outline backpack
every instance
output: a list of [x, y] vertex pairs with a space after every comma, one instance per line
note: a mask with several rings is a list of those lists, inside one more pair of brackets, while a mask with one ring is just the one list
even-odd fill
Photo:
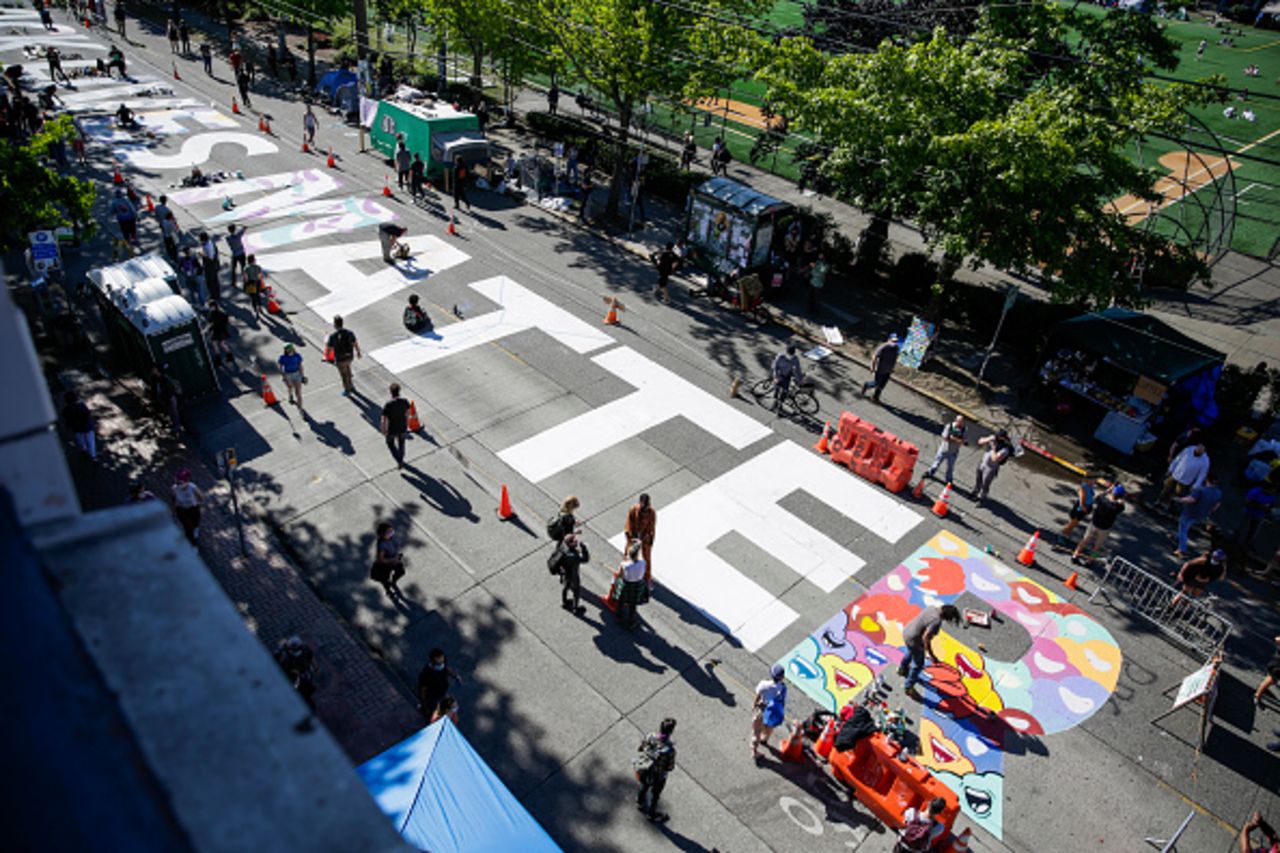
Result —
[[549, 556], [547, 560], [547, 566], [549, 573], [553, 576], [561, 574], [561, 568], [560, 564], [562, 552], [562, 547], [558, 544]]
[[898, 840], [895, 846], [895, 853], [926, 853], [929, 847], [933, 820], [926, 818], [918, 817], [908, 823], [900, 830]]
[[638, 753], [632, 760], [632, 766], [637, 778], [641, 780], [652, 772], [659, 753], [659, 746], [652, 737], [646, 736], [638, 748]]
[[764, 725], [772, 728], [782, 724], [785, 718], [785, 706], [787, 691], [784, 683], [762, 710], [762, 721]]
[[332, 337], [332, 347], [334, 351], [335, 360], [342, 361], [351, 359], [354, 353], [353, 340], [353, 333], [346, 329], [340, 329], [335, 332]]
[[552, 540], [559, 542], [564, 536], [564, 526], [565, 516], [558, 513], [548, 520], [546, 529], [548, 537]]

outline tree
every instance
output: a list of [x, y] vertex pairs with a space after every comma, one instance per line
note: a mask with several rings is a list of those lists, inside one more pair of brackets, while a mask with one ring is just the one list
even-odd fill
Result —
[[610, 102], [619, 120], [618, 151], [607, 206], [608, 216], [616, 216], [627, 157], [626, 146], [633, 118], [649, 98], [676, 102], [708, 96], [743, 73], [750, 43], [749, 31], [737, 22], [761, 17], [771, 4], [766, 0], [701, 0], [691, 4], [638, 0], [533, 0], [507, 9], [522, 39], [532, 34], [544, 34], [550, 45], [549, 61], [568, 79], [584, 82]]
[[512, 11], [504, 0], [424, 0], [437, 32], [456, 42], [461, 41], [466, 47], [472, 58], [471, 86], [480, 87], [484, 58], [487, 52], [495, 52], [512, 26], [506, 18]]
[[903, 43], [928, 38], [933, 29], [940, 27], [953, 36], [969, 35], [976, 28], [985, 0], [815, 0], [804, 7], [804, 33], [824, 52], [838, 54], [873, 49], [886, 39]]
[[[806, 39], [789, 39], [771, 50], [758, 76], [768, 85], [770, 102], [829, 151], [819, 170], [839, 195], [883, 217], [914, 220], [944, 256], [939, 291], [964, 258], [1023, 273], [1043, 272], [1053, 283], [1055, 299], [1106, 304], [1139, 300], [1133, 269], [1185, 254], [1159, 237], [1134, 229], [1106, 203], [1126, 193], [1155, 202], [1154, 173], [1133, 163], [1125, 148], [1146, 133], [1172, 132], [1181, 126], [1184, 106], [1199, 96], [1190, 87], [1157, 85], [1143, 78], [1136, 56], [1162, 57], [1158, 46], [1139, 55], [1128, 22], [1104, 26], [1091, 34], [1116, 60], [1103, 67], [1082, 65], [1065, 52], [1068, 16], [1046, 6], [1018, 7], [1027, 17], [1016, 41], [1011, 36], [1015, 23], [984, 18], [972, 38], [957, 39], [937, 28], [928, 39], [905, 45], [884, 42], [872, 53], [828, 57]], [[1028, 40], [1052, 50], [1025, 50]]]
[[7, 202], [0, 206], [0, 248], [7, 251], [25, 245], [30, 230], [72, 227], [80, 239], [90, 236], [95, 229], [92, 209], [96, 193], [93, 182], [57, 173], [46, 161], [55, 145], [67, 146], [77, 133], [70, 117], [64, 115], [45, 123], [44, 128], [25, 144], [17, 144], [8, 139], [0, 139], [0, 187]]
[[297, 10], [298, 15], [302, 17], [307, 28], [308, 85], [312, 90], [316, 86], [315, 41], [315, 31], [318, 25], [324, 25], [347, 15], [352, 8], [348, 0], [293, 0], [290, 10]]

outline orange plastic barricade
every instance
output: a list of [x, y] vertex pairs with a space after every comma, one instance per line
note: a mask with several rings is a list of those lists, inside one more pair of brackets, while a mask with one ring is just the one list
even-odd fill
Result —
[[854, 750], [844, 752], [832, 751], [829, 762], [833, 775], [849, 786], [860, 801], [891, 829], [899, 829], [904, 825], [903, 814], [909, 808], [924, 809], [933, 797], [942, 797], [947, 805], [939, 817], [949, 834], [960, 808], [956, 794], [910, 756], [901, 761], [883, 733], [878, 733], [858, 742]]
[[861, 433], [864, 423], [861, 419], [849, 412], [843, 412], [838, 423], [837, 433], [830, 445], [830, 458], [834, 462], [848, 466], [852, 457], [852, 453], [857, 441], [857, 436]]
[[885, 442], [885, 452], [877, 480], [890, 491], [895, 493], [899, 492], [910, 484], [919, 452], [916, 446], [896, 436], [886, 435]]
[[864, 432], [856, 449], [850, 466], [856, 474], [872, 482], [878, 482], [880, 470], [883, 464], [885, 447], [885, 433], [878, 428], [867, 424], [868, 430]]

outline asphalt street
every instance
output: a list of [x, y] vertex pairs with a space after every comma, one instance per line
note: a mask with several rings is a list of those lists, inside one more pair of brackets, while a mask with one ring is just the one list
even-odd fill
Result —
[[[761, 377], [791, 334], [780, 324], [758, 329], [680, 289], [671, 307], [653, 300], [653, 268], [634, 255], [537, 208], [474, 189], [455, 236], [447, 235], [447, 199], [381, 195], [387, 165], [375, 153], [359, 153], [356, 131], [324, 114], [317, 147], [338, 153], [338, 169], [300, 150], [302, 105], [260, 85], [253, 104], [272, 116], [273, 135], [258, 132], [256, 111], [232, 117], [230, 72], [220, 59], [211, 78], [191, 58], [176, 59], [183, 80], [173, 81], [162, 32], [144, 32], [125, 46], [137, 90], [164, 84], [173, 96], [131, 96], [119, 84], [83, 85], [61, 95], [73, 109], [112, 111], [126, 95], [158, 133], [153, 141], [119, 137], [107, 122], [87, 122], [96, 177], [107, 176], [113, 154], [141, 192], [167, 193], [189, 233], [239, 221], [283, 302], [285, 317], [254, 321], [243, 293], [230, 298], [240, 369], [221, 372], [222, 394], [192, 409], [206, 457], [236, 448], [244, 496], [261, 507], [308, 584], [409, 685], [433, 646], [444, 647], [463, 676], [461, 730], [563, 847], [587, 850], [890, 850], [893, 836], [816, 768], [749, 758], [752, 688], [778, 660], [943, 531], [1009, 559], [1033, 529], [1059, 526], [1073, 485], [1048, 466], [1022, 458], [996, 479], [992, 501], [980, 509], [961, 494], [945, 521], [928, 511], [936, 486], [922, 500], [869, 485], [811, 451], [823, 423], [848, 410], [918, 444], [927, 458], [947, 413], [893, 385], [879, 407], [857, 397], [862, 373], [844, 361], [806, 362], [822, 407], [817, 419], [778, 418], [749, 397], [729, 398], [731, 376]], [[1085, 601], [1096, 578], [1086, 573], [1079, 593], [1061, 586], [1071, 566], [1044, 546], [1029, 579], [1080, 607], [1121, 649], [1113, 688], [1064, 731], [1005, 739], [997, 818], [975, 823], [975, 850], [1137, 850], [1146, 836], [1165, 837], [1195, 812], [1179, 850], [1228, 851], [1236, 828], [1256, 809], [1278, 818], [1276, 758], [1262, 747], [1280, 720], [1274, 709], [1256, 714], [1247, 700], [1280, 620], [1274, 608], [1224, 584], [1219, 606], [1236, 624], [1209, 744], [1197, 754], [1192, 710], [1151, 723], [1171, 703], [1169, 689], [1201, 664], [1115, 603]], [[645, 491], [658, 511], [654, 596], [636, 633], [624, 632], [596, 599], [606, 591], [627, 509]], [[588, 610], [581, 618], [560, 609], [557, 580], [547, 575], [545, 521], [570, 493], [579, 497], [593, 564], [584, 570]], [[668, 715], [677, 718], [678, 766], [663, 797], [671, 822], [649, 825], [636, 810], [629, 761], [641, 736]], [[99, 56], [109, 37], [65, 26], [43, 35], [34, 13], [5, 10], [0, 47], [7, 65], [19, 60], [23, 43], [60, 40], [64, 51]], [[283, 401], [274, 363], [285, 341], [297, 345], [306, 366], [305, 406], [264, 406], [244, 355], [257, 355]], [[392, 602], [368, 577], [374, 525], [394, 521], [409, 556], [404, 602]], [[376, 428], [392, 380], [416, 403], [426, 429], [409, 441], [408, 467], [398, 471]], [[1175, 568], [1158, 521], [1132, 511], [1112, 540], [1116, 550], [1166, 578]], [[342, 313], [362, 346], [350, 399], [321, 355], [333, 313]], [[983, 643], [993, 660], [1018, 661], [1032, 653], [1033, 635], [1014, 623], [957, 632], [965, 645]], [[407, 227], [415, 258], [391, 267], [379, 258], [376, 225], [390, 218]], [[207, 192], [177, 190], [192, 165], [243, 175]], [[418, 293], [434, 324], [432, 333], [411, 336], [400, 323], [408, 294]], [[969, 486], [978, 452], [969, 446], [957, 466], [958, 485]], [[518, 515], [504, 522], [495, 512], [501, 485], [508, 486]], [[604, 326], [605, 297], [624, 303], [621, 326]], [[792, 688], [790, 715], [806, 716], [813, 703]], [[143, 216], [144, 244], [159, 245], [158, 228]], [[25, 63], [36, 79], [46, 72], [37, 59]]]

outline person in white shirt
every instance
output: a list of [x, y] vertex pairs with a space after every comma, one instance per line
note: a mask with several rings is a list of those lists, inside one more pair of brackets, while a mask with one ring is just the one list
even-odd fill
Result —
[[201, 507], [204, 497], [201, 491], [191, 480], [191, 471], [185, 468], [177, 471], [172, 489], [175, 513], [189, 542], [196, 544], [199, 534]]
[[904, 824], [898, 834], [898, 842], [894, 849], [903, 853], [922, 853], [933, 849], [946, 830], [946, 826], [939, 817], [946, 808], [946, 800], [941, 797], [934, 797], [926, 809], [909, 808], [903, 813]]
[[1188, 495], [1193, 489], [1202, 486], [1210, 470], [1211, 460], [1202, 441], [1183, 449], [1172, 461], [1167, 470], [1160, 494], [1156, 502], [1157, 507], [1164, 509], [1168, 507], [1170, 498], [1175, 495], [1180, 498]]
[[756, 686], [753, 710], [751, 748], [752, 757], [757, 758], [760, 745], [767, 745], [774, 729], [784, 721], [787, 686], [784, 679], [785, 671], [782, 665], [775, 663], [771, 669], [771, 677], [762, 681]]
[[638, 539], [632, 541], [627, 550], [627, 557], [621, 566], [622, 588], [618, 596], [616, 613], [620, 622], [627, 628], [634, 628], [638, 624], [637, 607], [641, 603], [647, 588], [645, 581], [646, 564], [641, 555], [641, 543]]

